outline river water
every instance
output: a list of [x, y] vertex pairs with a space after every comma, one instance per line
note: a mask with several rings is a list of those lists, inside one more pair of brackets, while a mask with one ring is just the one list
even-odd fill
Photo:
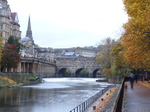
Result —
[[0, 112], [68, 112], [78, 105], [80, 104], [101, 90], [111, 84], [104, 82], [98, 82], [94, 81], [98, 78], [44, 78], [42, 83], [34, 85], [12, 88], [1, 89], [0, 92]]

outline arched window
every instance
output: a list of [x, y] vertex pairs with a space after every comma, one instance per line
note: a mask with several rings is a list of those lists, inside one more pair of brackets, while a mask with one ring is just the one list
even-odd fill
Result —
[[1, 2], [0, 5], [0, 9], [3, 7]]

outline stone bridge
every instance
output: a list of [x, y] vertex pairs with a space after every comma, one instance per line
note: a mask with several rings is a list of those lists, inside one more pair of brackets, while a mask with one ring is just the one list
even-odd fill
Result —
[[98, 64], [96, 63], [96, 59], [93, 57], [74, 56], [58, 56], [56, 57], [55, 58], [55, 63], [44, 60], [34, 58], [30, 58], [22, 57], [18, 67], [17, 70], [12, 70], [11, 72], [28, 73], [39, 74], [43, 76], [41, 77], [65, 77], [65, 75], [66, 71], [70, 71], [68, 72], [70, 73], [68, 77], [84, 77], [80, 75], [80, 74], [82, 70], [85, 70], [87, 74], [86, 75], [85, 77], [99, 77], [101, 75], [101, 71], [100, 64]]
[[100, 64], [98, 64], [96, 63], [96, 59], [94, 57], [90, 57], [76, 56], [59, 56], [61, 57], [56, 57], [57, 74], [56, 72], [57, 77], [63, 77], [64, 73], [64, 72], [69, 71], [70, 71], [70, 77], [80, 77], [80, 73], [82, 70], [86, 70], [88, 73], [88, 77], [96, 77], [101, 74]]

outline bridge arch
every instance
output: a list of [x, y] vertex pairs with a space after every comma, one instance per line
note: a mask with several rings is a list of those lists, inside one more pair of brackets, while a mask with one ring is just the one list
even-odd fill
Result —
[[62, 68], [58, 70], [58, 77], [71, 77], [71, 70], [67, 68]]
[[[92, 77], [95, 78], [100, 76], [101, 74], [101, 70], [102, 69], [98, 68], [94, 70], [92, 74]], [[100, 71], [99, 72], [99, 73], [96, 72]]]
[[80, 68], [76, 70], [75, 73], [75, 77], [88, 77], [89, 73], [87, 69], [83, 68]]

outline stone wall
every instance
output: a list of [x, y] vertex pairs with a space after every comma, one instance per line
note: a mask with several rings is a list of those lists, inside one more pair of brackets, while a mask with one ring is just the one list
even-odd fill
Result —
[[0, 75], [6, 77], [7, 77], [17, 82], [18, 84], [21, 83], [25, 82], [29, 80], [29, 75], [27, 74], [23, 74], [19, 73], [21, 74], [17, 73], [18, 74], [14, 73], [1, 73]]
[[30, 81], [29, 76], [29, 75], [33, 75], [34, 74], [20, 73], [0, 73], [0, 77], [1, 76], [7, 77], [15, 81], [16, 82], [18, 83], [16, 84], [23, 85], [29, 85], [39, 83], [43, 80], [42, 79], [41, 76], [38, 80], [34, 81]]

